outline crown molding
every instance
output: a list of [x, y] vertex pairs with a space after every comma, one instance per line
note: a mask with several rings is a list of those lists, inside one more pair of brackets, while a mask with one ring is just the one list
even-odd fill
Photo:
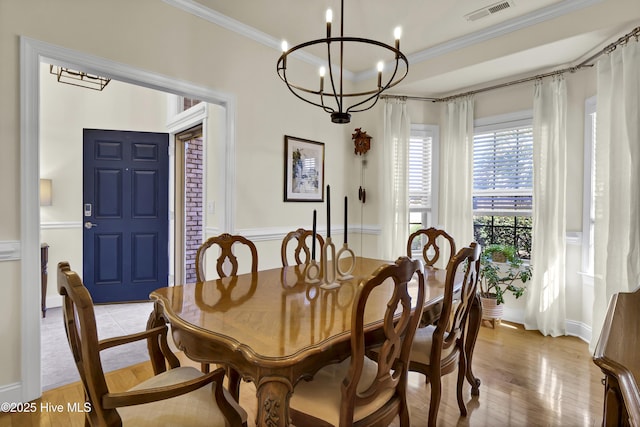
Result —
[[548, 6], [521, 16], [499, 23], [487, 28], [452, 40], [407, 56], [412, 64], [414, 62], [418, 63], [439, 56], [485, 41], [517, 31], [539, 23], [559, 17], [598, 3], [604, 0], [565, 0]]
[[[196, 2], [195, 0], [162, 0], [167, 4], [215, 24], [280, 52], [281, 50], [281, 40], [234, 19]], [[318, 57], [299, 50], [291, 54], [291, 56], [318, 67], [324, 66], [326, 61]], [[344, 77], [349, 80], [356, 80], [355, 73], [348, 70], [344, 70]]]
[[[482, 42], [520, 30], [536, 24], [562, 16], [595, 4], [602, 2], [604, 0], [565, 0], [558, 3], [550, 5], [521, 16], [502, 22], [481, 30], [451, 40], [412, 54], [406, 55], [410, 64], [417, 64]], [[376, 75], [375, 70], [367, 70], [356, 74], [355, 80], [360, 81], [372, 78]]]
[[[558, 3], [547, 6], [519, 17], [514, 18], [475, 32], [437, 45], [424, 50], [407, 55], [410, 64], [415, 64], [465, 48], [539, 23], [559, 17], [598, 3], [604, 0], [565, 0]], [[162, 0], [167, 4], [199, 17], [276, 50], [280, 51], [281, 41], [274, 37], [198, 3], [194, 0]], [[362, 81], [376, 76], [376, 70], [367, 70], [357, 73], [345, 71], [345, 78], [354, 81]], [[323, 61], [319, 57], [298, 51], [291, 55], [313, 65], [319, 66], [323, 65]]]

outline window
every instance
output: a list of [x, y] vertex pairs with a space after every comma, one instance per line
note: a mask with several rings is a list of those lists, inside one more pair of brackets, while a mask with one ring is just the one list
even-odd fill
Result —
[[203, 101], [186, 97], [182, 97], [182, 110], [180, 111], [185, 111], [194, 106], [197, 105]]
[[585, 101], [585, 129], [584, 136], [585, 140], [584, 149], [584, 193], [583, 222], [583, 260], [582, 271], [588, 275], [594, 275], [594, 238], [595, 204], [594, 191], [595, 181], [595, 159], [596, 137], [596, 97], [591, 97]]
[[473, 200], [474, 220], [474, 238], [483, 246], [490, 244], [506, 244], [515, 246], [522, 258], [529, 259], [531, 248], [533, 177], [533, 133], [531, 111], [475, 121], [474, 133]]
[[[409, 234], [421, 228], [426, 228], [437, 224], [438, 156], [438, 127], [430, 125], [412, 125], [409, 146], [409, 223]], [[416, 239], [414, 245], [416, 249], [422, 248], [423, 243]]]

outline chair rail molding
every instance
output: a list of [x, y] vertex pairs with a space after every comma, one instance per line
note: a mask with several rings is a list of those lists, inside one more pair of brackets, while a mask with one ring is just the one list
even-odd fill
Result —
[[18, 241], [0, 241], [0, 261], [12, 261], [21, 259], [21, 243]]
[[53, 221], [51, 222], [41, 222], [40, 226], [42, 230], [63, 229], [78, 229], [83, 227], [83, 223], [79, 221]]
[[[255, 242], [262, 241], [282, 240], [289, 232], [299, 227], [300, 226], [292, 226], [290, 227], [272, 227], [258, 228], [242, 229], [236, 230], [236, 233], [241, 235]], [[377, 225], [370, 225], [362, 226], [356, 225], [347, 225], [348, 231], [349, 234], [358, 233], [365, 235], [381, 235], [381, 226]], [[344, 228], [338, 228], [332, 227], [331, 230], [332, 234], [340, 234], [344, 232]], [[214, 235], [217, 233], [212, 231], [214, 230], [207, 227], [206, 231], [207, 235]], [[321, 234], [326, 233], [326, 227], [322, 228], [318, 227], [317, 232]]]

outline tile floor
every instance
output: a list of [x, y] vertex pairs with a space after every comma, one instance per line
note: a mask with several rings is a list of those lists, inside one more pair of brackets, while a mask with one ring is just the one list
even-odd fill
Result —
[[[43, 391], [80, 380], [66, 336], [63, 323], [61, 306], [47, 309], [45, 318], [41, 320], [41, 349], [42, 383]], [[153, 308], [153, 302], [101, 305], [95, 305], [95, 313], [99, 339], [128, 334], [141, 331], [145, 329], [148, 317]], [[106, 350], [101, 353], [104, 372], [110, 371], [141, 362], [148, 359], [146, 340]]]

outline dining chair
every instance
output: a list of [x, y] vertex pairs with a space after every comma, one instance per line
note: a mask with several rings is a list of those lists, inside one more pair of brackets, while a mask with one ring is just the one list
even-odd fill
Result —
[[[313, 238], [313, 234], [311, 230], [307, 230], [299, 227], [297, 230], [289, 232], [284, 238], [281, 245], [281, 258], [283, 267], [289, 266], [288, 259], [289, 250], [288, 249], [291, 241], [295, 239], [297, 243], [294, 249], [293, 254], [296, 265], [307, 264], [311, 259], [311, 251], [309, 246], [307, 243], [307, 239], [311, 240]], [[319, 254], [324, 243], [324, 239], [320, 234], [316, 234], [317, 252]], [[304, 254], [304, 258], [302, 258], [301, 254]], [[309, 244], [313, 244], [312, 240]]]
[[[412, 342], [423, 308], [425, 295], [422, 261], [401, 257], [395, 263], [379, 267], [370, 278], [359, 283], [353, 304], [350, 341], [351, 347], [350, 356], [340, 363], [329, 365], [319, 370], [310, 381], [302, 381], [296, 385], [290, 401], [291, 418], [295, 426], [379, 426], [388, 425], [398, 416], [403, 427], [410, 425], [406, 398], [407, 376], [407, 365]], [[383, 283], [394, 288], [389, 299], [384, 301], [386, 309], [380, 334], [381, 356], [377, 363], [366, 357], [365, 350], [364, 314], [370, 297]], [[417, 290], [412, 301], [408, 285], [414, 276]]]
[[[425, 375], [426, 379], [431, 385], [431, 393], [428, 423], [429, 427], [435, 426], [442, 392], [441, 377], [454, 371], [457, 365], [458, 369], [457, 388], [457, 398], [460, 414], [466, 417], [467, 411], [462, 392], [467, 366], [467, 362], [465, 354], [465, 329], [470, 308], [476, 293], [479, 273], [481, 246], [473, 241], [469, 247], [464, 247], [450, 259], [447, 267], [442, 311], [438, 321], [433, 325], [418, 329], [415, 335], [410, 355], [408, 369]], [[462, 284], [458, 302], [454, 301], [454, 288], [457, 277], [462, 277]]]
[[[159, 326], [139, 333], [99, 340], [92, 298], [79, 277], [70, 267], [68, 262], [59, 262], [57, 275], [58, 291], [63, 297], [63, 318], [69, 344], [82, 381], [90, 411], [85, 413], [85, 426], [118, 426], [127, 425], [135, 427], [154, 426], [246, 426], [247, 415], [223, 386], [224, 369], [203, 375], [194, 367], [181, 367], [177, 358], [171, 351], [167, 342], [167, 325]], [[153, 364], [155, 375], [126, 391], [111, 392], [106, 381], [100, 357], [100, 351], [139, 340], [147, 340], [151, 360], [161, 360], [160, 364]]]
[[[240, 235], [232, 235], [228, 233], [208, 238], [198, 249], [196, 253], [196, 280], [198, 283], [206, 281], [205, 266], [205, 255], [209, 248], [215, 245], [219, 247], [220, 251], [216, 263], [216, 270], [220, 278], [231, 276], [236, 276], [238, 273], [238, 262], [233, 250], [233, 246], [237, 244], [244, 245], [250, 251], [251, 257], [251, 272], [256, 273], [258, 269], [258, 257], [257, 250], [254, 243], [250, 240]], [[236, 401], [239, 397], [239, 387], [240, 381], [239, 374], [234, 369], [227, 367], [227, 373], [229, 380], [229, 388]], [[208, 363], [201, 363], [201, 372], [208, 373], [210, 368]], [[231, 265], [230, 272], [225, 272], [225, 264]]]
[[[216, 270], [220, 278], [238, 275], [238, 261], [234, 253], [233, 246], [239, 244], [245, 245], [251, 254], [251, 272], [257, 272], [258, 268], [258, 257], [257, 250], [254, 243], [243, 236], [224, 233], [220, 235], [208, 238], [198, 249], [196, 253], [196, 278], [197, 282], [202, 282], [206, 280], [205, 267], [205, 255], [208, 249], [215, 245], [219, 247], [220, 251], [216, 263]], [[225, 267], [226, 264], [230, 265], [230, 271], [226, 272]]]
[[[439, 259], [441, 254], [441, 245], [437, 245], [439, 241], [444, 243], [446, 245], [448, 242], [449, 260], [456, 252], [456, 247], [454, 239], [446, 231], [433, 227], [425, 229], [420, 229], [411, 234], [408, 239], [407, 246], [407, 256], [413, 257], [414, 241], [417, 238], [422, 246], [421, 250], [423, 259], [426, 266], [434, 266]], [[426, 238], [426, 242], [422, 244], [422, 240]]]

